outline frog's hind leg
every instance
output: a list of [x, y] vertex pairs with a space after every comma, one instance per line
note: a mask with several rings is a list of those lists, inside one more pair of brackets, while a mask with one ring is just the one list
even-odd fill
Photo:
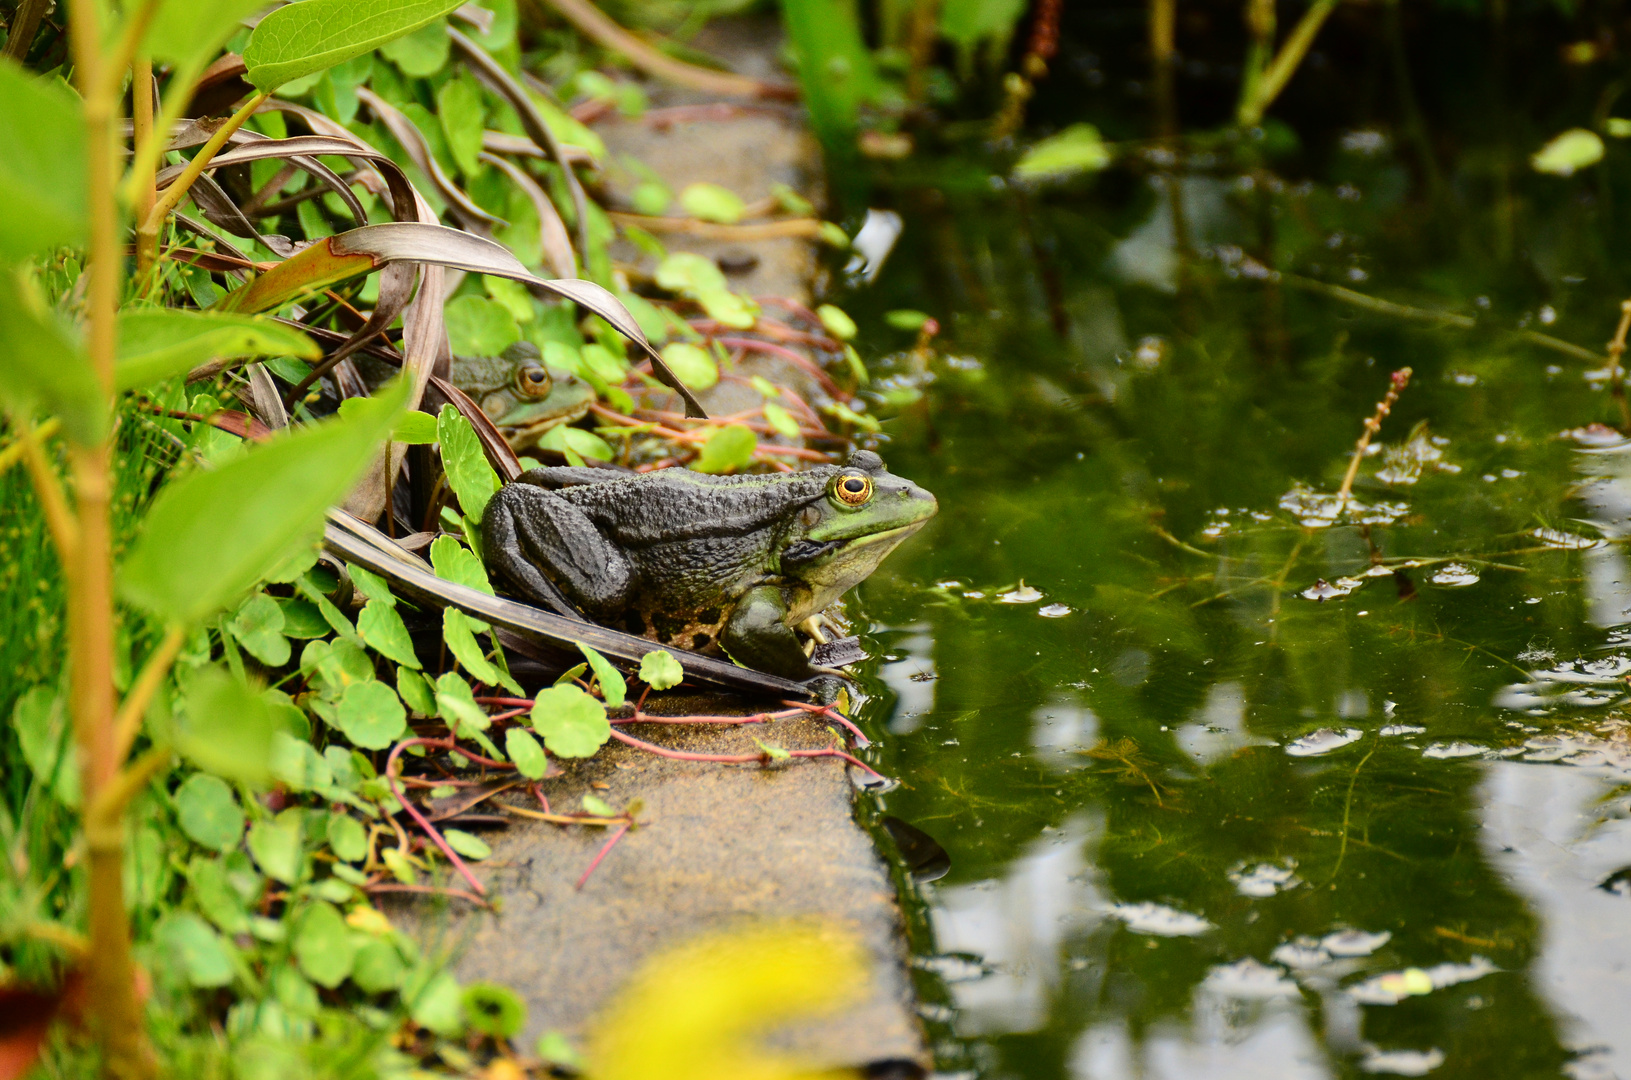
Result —
[[621, 552], [601, 535], [590, 519], [570, 503], [537, 486], [509, 484], [494, 495], [484, 516], [483, 529], [486, 560], [530, 600], [578, 616], [566, 596], [576, 597], [591, 614], [622, 605], [632, 585], [632, 570]]
[[792, 629], [786, 625], [788, 607], [781, 591], [773, 586], [760, 586], [745, 593], [720, 634], [720, 645], [731, 659], [753, 669], [794, 679], [809, 678], [814, 672]]

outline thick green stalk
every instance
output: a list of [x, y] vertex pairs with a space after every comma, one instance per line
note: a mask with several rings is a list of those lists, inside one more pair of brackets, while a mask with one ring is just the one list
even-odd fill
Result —
[[1253, 88], [1251, 94], [1243, 97], [1237, 117], [1238, 123], [1244, 127], [1251, 127], [1261, 122], [1263, 116], [1284, 88], [1306, 55], [1324, 22], [1336, 8], [1339, 0], [1316, 0], [1299, 21]]
[[[70, 703], [83, 774], [89, 893], [89, 1008], [92, 1027], [101, 1045], [103, 1074], [121, 1080], [144, 1080], [155, 1073], [142, 1010], [136, 995], [129, 928], [123, 893], [123, 808], [92, 809], [107, 803], [99, 798], [117, 780], [120, 764], [114, 744], [114, 632], [110, 513], [111, 451], [107, 435], [96, 443], [70, 445], [78, 536], [64, 560], [68, 589]], [[118, 236], [116, 125], [122, 69], [109, 71], [102, 49], [102, 30], [97, 0], [72, 0], [70, 10], [75, 75], [84, 102], [89, 222], [86, 352], [103, 389], [105, 409], [112, 412], [117, 313], [123, 257]]]

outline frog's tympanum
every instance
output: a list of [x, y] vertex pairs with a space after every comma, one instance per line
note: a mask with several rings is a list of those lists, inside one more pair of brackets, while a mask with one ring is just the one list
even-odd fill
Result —
[[871, 574], [885, 556], [937, 512], [935, 497], [907, 479], [891, 475], [875, 453], [856, 450], [844, 466], [822, 466], [800, 473], [722, 477], [676, 468], [636, 476], [592, 468], [534, 468], [503, 488], [489, 502], [482, 521], [486, 561], [501, 581], [532, 603], [569, 613], [574, 608], [604, 624], [683, 648], [723, 652], [744, 666], [796, 679], [815, 675], [793, 629]]
[[544, 366], [539, 349], [530, 342], [520, 341], [507, 348], [497, 357], [453, 357], [450, 381], [474, 399], [518, 453], [529, 449], [549, 429], [582, 417], [594, 401], [594, 390], [569, 372]]

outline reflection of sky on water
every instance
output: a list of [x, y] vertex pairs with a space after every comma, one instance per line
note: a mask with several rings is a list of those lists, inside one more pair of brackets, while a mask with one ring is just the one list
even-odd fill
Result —
[[1083, 853], [1102, 836], [1103, 821], [1080, 815], [1035, 840], [1010, 865], [1004, 878], [937, 889], [930, 910], [938, 950], [950, 953], [963, 952], [982, 956], [993, 972], [981, 979], [951, 984], [962, 1018], [959, 1026], [965, 1034], [1033, 1030], [1046, 1022], [1050, 997], [1060, 976], [1064, 942], [1100, 920], [1105, 905], [1094, 873], [1086, 870]]
[[1114, 1077], [1140, 1077], [1146, 1080], [1312, 1080], [1329, 1075], [1325, 1057], [1309, 1028], [1302, 1007], [1296, 1002], [1275, 1003], [1259, 1011], [1248, 1023], [1238, 1021], [1233, 1005], [1199, 992], [1192, 1026], [1163, 1025], [1144, 1033], [1142, 1045], [1136, 1043], [1122, 1021], [1105, 1022], [1087, 1028], [1077, 1040], [1071, 1052], [1071, 1075], [1079, 1080], [1103, 1080]]
[[919, 624], [901, 628], [901, 636], [891, 643], [891, 655], [900, 658], [881, 665], [879, 675], [897, 697], [890, 724], [891, 731], [898, 735], [910, 734], [918, 729], [935, 705], [935, 662], [933, 657], [934, 639], [927, 626]]
[[1631, 1022], [1626, 1008], [1631, 999], [1631, 899], [1595, 887], [1613, 871], [1631, 863], [1631, 822], [1621, 817], [1599, 824], [1601, 800], [1611, 784], [1623, 782], [1623, 773], [1565, 766], [1503, 762], [1490, 764], [1482, 790], [1485, 818], [1480, 840], [1488, 858], [1506, 874], [1508, 885], [1525, 897], [1540, 922], [1540, 946], [1531, 969], [1539, 990], [1560, 1016], [1569, 1047], [1578, 1052], [1601, 1047], [1576, 1065], [1579, 1079], [1631, 1075]]

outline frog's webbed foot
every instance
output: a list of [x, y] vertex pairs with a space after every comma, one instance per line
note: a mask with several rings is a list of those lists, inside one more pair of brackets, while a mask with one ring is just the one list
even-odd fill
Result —
[[788, 608], [780, 589], [773, 586], [761, 586], [745, 593], [720, 634], [720, 645], [731, 659], [744, 666], [793, 679], [806, 679], [817, 672], [811, 666], [794, 632], [786, 623]]
[[491, 499], [482, 519], [486, 560], [531, 601], [575, 614], [563, 593], [579, 599], [591, 612], [621, 603], [632, 585], [632, 572], [622, 553], [602, 536], [591, 520], [572, 504], [540, 487], [514, 483], [503, 486]]

